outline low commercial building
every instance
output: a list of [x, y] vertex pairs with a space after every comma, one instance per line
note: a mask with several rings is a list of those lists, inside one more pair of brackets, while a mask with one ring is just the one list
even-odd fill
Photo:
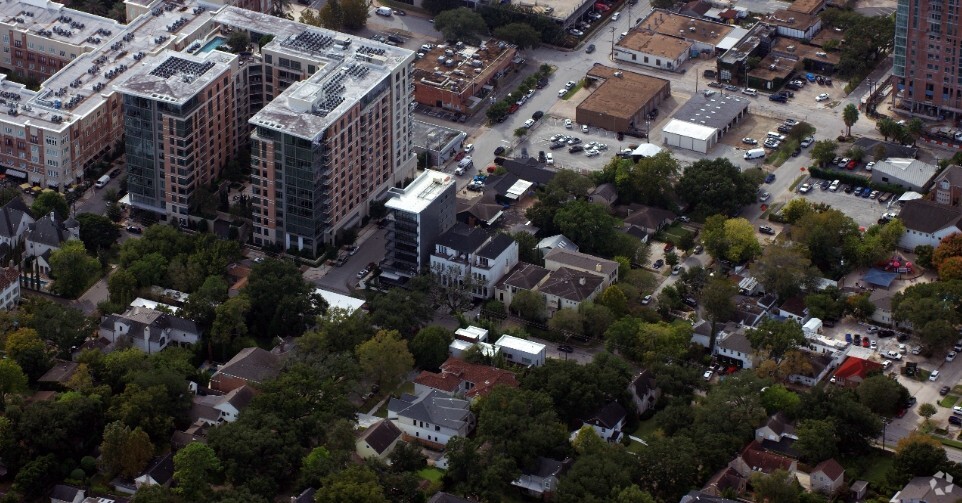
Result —
[[498, 340], [495, 344], [508, 361], [514, 363], [527, 366], [540, 366], [545, 363], [546, 353], [546, 345], [505, 334]]
[[629, 71], [619, 70], [596, 63], [587, 74], [586, 78], [594, 82], [594, 92], [576, 107], [576, 119], [578, 123], [616, 132], [623, 132], [635, 129], [647, 129], [645, 122], [648, 113], [657, 107], [662, 101], [670, 96], [670, 81]]
[[782, 58], [770, 54], [760, 60], [758, 66], [750, 70], [748, 74], [747, 87], [769, 91], [773, 91], [779, 88], [788, 81], [789, 77], [801, 66], [797, 60]]
[[819, 16], [786, 10], [778, 10], [769, 15], [764, 22], [777, 28], [777, 33], [782, 36], [808, 41], [812, 40], [821, 29], [822, 22]]
[[[727, 25], [693, 17], [686, 16], [662, 9], [655, 9], [635, 27], [633, 31], [646, 31], [679, 38], [691, 43], [693, 51], [713, 54], [718, 50], [727, 50], [725, 39], [735, 31], [734, 27]], [[738, 40], [728, 41], [732, 46]]]
[[882, 183], [900, 186], [912, 191], [925, 192], [929, 186], [932, 179], [938, 172], [938, 166], [909, 158], [890, 158], [877, 162], [872, 171], [872, 181], [876, 183]]
[[[457, 155], [462, 150], [467, 134], [463, 131], [417, 120], [412, 120], [413, 140], [413, 149], [416, 154], [427, 154], [428, 158], [427, 162], [429, 166], [440, 166]], [[423, 168], [428, 166], [419, 166]]]
[[688, 60], [693, 44], [683, 39], [651, 32], [633, 30], [616, 44], [614, 51], [614, 58], [619, 61], [638, 64], [645, 66], [673, 71], [678, 71], [684, 62]]
[[716, 61], [718, 80], [724, 82], [732, 82], [743, 86], [747, 86], [748, 59], [755, 57], [761, 58], [768, 54], [776, 38], [776, 29], [758, 22], [750, 31], [731, 48], [721, 55]]
[[748, 114], [749, 99], [741, 96], [716, 93], [706, 94], [694, 94], [691, 99], [676, 112], [674, 116], [663, 129], [663, 140], [667, 145], [691, 150], [702, 153], [708, 153], [723, 136]]
[[826, 8], [826, 0], [795, 0], [788, 6], [787, 11], [794, 12], [814, 16]]
[[[801, 43], [797, 40], [789, 38], [778, 38], [772, 47], [769, 55], [783, 61], [788, 60], [801, 63], [800, 69], [821, 74], [833, 74], [840, 60], [839, 52], [828, 52], [817, 46]], [[793, 63], [798, 68], [798, 63]]]
[[497, 82], [513, 68], [518, 48], [505, 42], [491, 39], [482, 43], [476, 47], [462, 44], [452, 45], [440, 45], [427, 51], [421, 51], [412, 71], [412, 81], [414, 85], [414, 100], [421, 104], [469, 114], [477, 110], [484, 102], [484, 98], [494, 90]]

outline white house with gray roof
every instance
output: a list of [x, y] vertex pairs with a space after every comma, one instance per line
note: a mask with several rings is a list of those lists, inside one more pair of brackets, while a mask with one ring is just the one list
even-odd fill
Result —
[[390, 398], [387, 419], [394, 421], [395, 425], [404, 433], [406, 441], [416, 441], [429, 446], [441, 448], [453, 437], [458, 436], [466, 437], [475, 427], [475, 418], [470, 409], [470, 401], [450, 397], [436, 389], [421, 396], [416, 396], [405, 394], [398, 398]]
[[603, 289], [618, 281], [618, 272], [619, 266], [618, 262], [563, 248], [556, 248], [545, 254], [545, 268], [551, 271], [556, 271], [563, 267], [600, 276], [603, 280]]
[[172, 343], [180, 345], [189, 345], [196, 344], [200, 339], [201, 331], [197, 325], [192, 321], [152, 309], [140, 307], [132, 307], [120, 315], [108, 315], [102, 319], [99, 329], [100, 336], [115, 344], [119, 341], [125, 342], [149, 354], [153, 354], [162, 350]]
[[899, 247], [911, 251], [920, 245], [938, 246], [942, 239], [952, 234], [960, 232], [960, 222], [962, 222], [962, 208], [939, 204], [935, 202], [916, 198], [905, 203], [899, 217], [905, 227], [905, 231], [899, 242]]
[[430, 260], [431, 271], [445, 286], [454, 282], [466, 283], [470, 280], [473, 297], [480, 299], [487, 299], [494, 296], [497, 283], [517, 265], [519, 258], [518, 243], [506, 234], [500, 233], [494, 235], [479, 227], [470, 227], [462, 223], [457, 223], [437, 238]]
[[73, 239], [79, 239], [79, 222], [72, 218], [62, 220], [53, 212], [28, 225], [26, 235], [25, 257], [35, 257], [38, 261], [40, 269], [44, 274], [48, 274], [50, 269], [49, 262], [50, 255], [55, 251], [59, 250], [64, 242]]
[[745, 334], [745, 328], [740, 326], [732, 331], [722, 331], [718, 336], [716, 340], [715, 353], [719, 356], [729, 359], [729, 361], [736, 360], [741, 363], [742, 368], [747, 369], [753, 368], [754, 361], [753, 357], [754, 351]]
[[18, 245], [31, 224], [35, 222], [27, 206], [21, 198], [16, 197], [0, 208], [0, 247], [5, 247], [2, 253], [5, 253]]

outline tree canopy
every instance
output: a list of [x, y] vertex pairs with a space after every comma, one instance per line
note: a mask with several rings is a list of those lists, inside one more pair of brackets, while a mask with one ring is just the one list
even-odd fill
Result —
[[726, 158], [718, 158], [713, 160], [709, 159], [698, 160], [686, 168], [676, 188], [678, 195], [692, 208], [690, 212], [703, 218], [714, 214], [737, 215], [743, 207], [754, 202], [757, 194], [758, 182], [751, 176], [743, 172]]

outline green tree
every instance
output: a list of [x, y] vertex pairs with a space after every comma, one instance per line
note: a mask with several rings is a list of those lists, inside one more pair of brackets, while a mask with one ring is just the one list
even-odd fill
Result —
[[38, 219], [48, 215], [53, 211], [60, 221], [65, 220], [69, 214], [69, 206], [65, 198], [57, 192], [53, 191], [45, 191], [38, 195], [35, 199], [31, 206], [31, 211]]
[[277, 336], [281, 337], [301, 335], [309, 324], [313, 324], [317, 316], [325, 311], [327, 306], [321, 297], [314, 293], [314, 287], [305, 281], [297, 267], [290, 262], [269, 259], [253, 267], [249, 279], [248, 285], [242, 293], [250, 299], [251, 307], [248, 315], [249, 327], [253, 333], [259, 336]]
[[125, 269], [120, 269], [110, 276], [108, 280], [108, 290], [110, 297], [110, 302], [122, 306], [128, 306], [134, 299], [138, 283], [135, 276]]
[[481, 36], [487, 34], [487, 27], [485, 22], [481, 15], [471, 9], [464, 7], [443, 11], [434, 18], [434, 27], [443, 34], [447, 41], [461, 40], [471, 43], [475, 43], [479, 41]]
[[674, 208], [676, 201], [674, 182], [681, 172], [680, 164], [667, 150], [654, 156], [641, 159], [636, 163], [628, 159], [614, 158], [603, 168], [602, 172], [596, 175], [596, 180], [600, 183], [613, 183], [617, 189], [619, 200], [628, 203], [634, 202], [664, 208]]
[[838, 146], [836, 142], [832, 140], [820, 140], [815, 142], [811, 150], [811, 155], [812, 159], [822, 166], [823, 166], [831, 162], [835, 157]]
[[532, 369], [521, 378], [523, 388], [545, 394], [551, 398], [555, 410], [563, 421], [571, 421], [582, 418], [600, 408], [612, 399], [622, 398], [632, 377], [631, 371], [624, 360], [609, 353], [600, 353], [594, 361], [586, 365], [582, 365], [572, 360], [549, 360], [542, 366]]
[[693, 487], [698, 482], [699, 450], [691, 439], [685, 436], [654, 438], [646, 448], [641, 450], [637, 456], [640, 475], [640, 486], [652, 489], [653, 496], [662, 501], [674, 501], [679, 499]]
[[811, 316], [823, 320], [840, 320], [845, 314], [847, 306], [845, 301], [842, 297], [841, 292], [837, 287], [830, 287], [820, 292], [810, 294], [805, 297], [805, 304], [808, 309]]
[[234, 342], [248, 335], [248, 326], [245, 319], [251, 307], [251, 303], [246, 296], [241, 295], [229, 299], [217, 306], [214, 310], [214, 317], [209, 334], [211, 344], [219, 349], [221, 357], [227, 354]]
[[154, 454], [154, 447], [148, 435], [140, 428], [133, 429], [118, 421], [110, 423], [104, 428], [101, 446], [100, 468], [104, 471], [107, 478], [111, 478], [116, 475], [129, 479], [140, 475]]
[[928, 420], [934, 415], [938, 412], [937, 407], [931, 403], [922, 403], [918, 408], [918, 414], [927, 420]]
[[320, 9], [318, 11], [318, 17], [323, 27], [334, 30], [340, 30], [344, 25], [344, 11], [340, 4], [340, 0], [330, 0]]
[[798, 247], [774, 244], [766, 247], [761, 256], [752, 267], [753, 274], [764, 287], [767, 293], [774, 293], [782, 300], [799, 294], [803, 289], [813, 291], [814, 282], [818, 275], [818, 271], [812, 266], [810, 261]]
[[799, 395], [780, 384], [776, 384], [766, 388], [761, 395], [762, 403], [768, 414], [774, 414], [780, 411], [793, 417], [801, 401]]
[[551, 318], [548, 323], [549, 327], [552, 331], [564, 335], [562, 336], [573, 335], [579, 335], [583, 333], [585, 322], [582, 313], [575, 309], [565, 308], [557, 311]]
[[912, 117], [906, 125], [905, 129], [907, 136], [911, 138], [914, 145], [923, 132], [924, 128], [924, 123], [917, 117]]
[[369, 302], [371, 313], [371, 322], [378, 327], [397, 331], [403, 334], [416, 334], [418, 330], [433, 320], [435, 313], [430, 301], [424, 293], [414, 289], [407, 291], [400, 289], [392, 289], [387, 294], [373, 296]]
[[802, 217], [791, 229], [791, 239], [807, 248], [809, 257], [814, 265], [827, 274], [839, 274], [847, 271], [857, 260], [857, 251], [860, 233], [858, 224], [850, 217], [835, 209], [830, 209], [825, 211], [813, 213]]
[[52, 288], [57, 293], [66, 297], [75, 298], [82, 294], [100, 276], [101, 270], [99, 261], [86, 253], [83, 242], [75, 240], [70, 240], [63, 244], [60, 249], [53, 252], [50, 257], [50, 275], [56, 280]]
[[837, 434], [834, 422], [830, 419], [807, 419], [799, 422], [797, 429], [798, 439], [792, 447], [801, 455], [801, 459], [811, 466], [839, 455]]
[[914, 432], [899, 440], [895, 448], [896, 454], [894, 458], [893, 469], [899, 478], [905, 480], [917, 476], [931, 476], [946, 465], [947, 457], [945, 449], [937, 439], [919, 432]]
[[701, 291], [699, 296], [700, 302], [711, 324], [711, 334], [709, 346], [709, 352], [713, 351], [715, 346], [716, 328], [718, 323], [726, 321], [732, 317], [735, 311], [734, 297], [738, 292], [738, 287], [727, 278], [718, 276], [711, 278]]
[[348, 30], [355, 31], [362, 29], [366, 26], [366, 23], [369, 16], [369, 9], [371, 4], [366, 0], [341, 0], [341, 5], [343, 13], [343, 27]]
[[34, 381], [44, 374], [51, 367], [45, 344], [40, 338], [36, 330], [29, 328], [21, 328], [7, 335], [4, 348], [7, 356], [15, 362], [30, 379]]
[[250, 38], [246, 31], [233, 31], [228, 38], [227, 43], [233, 53], [240, 53], [246, 51], [251, 43]]
[[359, 363], [366, 374], [372, 376], [377, 383], [389, 389], [393, 388], [407, 372], [414, 367], [414, 358], [408, 350], [406, 343], [397, 331], [389, 331], [381, 330], [371, 339], [359, 345], [356, 351]]
[[527, 390], [502, 386], [496, 387], [482, 400], [478, 413], [477, 437], [479, 441], [489, 443], [494, 453], [506, 457], [515, 463], [517, 467], [531, 466], [538, 456], [551, 456], [567, 438], [566, 428], [558, 420], [549, 397], [545, 394]]
[[557, 494], [559, 503], [599, 503], [613, 501], [619, 502], [646, 503], [654, 503], [650, 495], [641, 492], [632, 482], [637, 472], [632, 455], [619, 445], [610, 446], [600, 439], [589, 427], [579, 434], [579, 440], [583, 442], [582, 437], [589, 437], [591, 445], [576, 460], [567, 474], [560, 480]]
[[720, 215], [714, 215], [706, 220], [703, 229], [703, 242], [706, 250], [717, 259], [725, 259], [738, 262], [755, 258], [761, 251], [761, 247], [755, 235], [755, 231], [750, 222], [742, 218], [727, 219]]
[[541, 266], [543, 262], [540, 252], [537, 248], [538, 240], [534, 235], [523, 231], [520, 231], [509, 235], [518, 243], [519, 255], [519, 260], [523, 262]]
[[734, 215], [747, 205], [755, 201], [759, 183], [725, 158], [718, 158], [713, 160], [705, 159], [700, 160], [687, 167], [677, 185], [676, 191], [682, 199], [690, 205], [692, 214], [703, 217], [719, 213], [727, 215]]
[[344, 470], [326, 477], [321, 484], [321, 489], [315, 494], [315, 502], [320, 503], [387, 503], [391, 501], [386, 497], [375, 472], [366, 466], [360, 465], [349, 466]]
[[611, 285], [605, 289], [597, 300], [597, 304], [607, 307], [616, 318], [627, 314], [628, 310], [628, 300], [622, 289], [617, 285]]
[[537, 30], [527, 23], [520, 22], [518, 23], [512, 23], [495, 28], [493, 33], [496, 38], [503, 40], [518, 46], [521, 49], [536, 48], [541, 40], [541, 35]]
[[753, 473], [751, 477], [751, 483], [754, 490], [754, 496], [756, 501], [764, 502], [797, 503], [800, 501], [801, 489], [796, 480], [794, 474], [790, 474], [784, 470], [776, 470], [770, 474], [758, 473]]
[[857, 106], [852, 103], [848, 103], [843, 110], [842, 117], [847, 129], [846, 136], [851, 136], [851, 127], [858, 121], [859, 117], [859, 112]]
[[40, 298], [30, 298], [21, 305], [19, 321], [24, 325], [35, 329], [41, 340], [52, 342], [56, 347], [58, 356], [62, 358], [70, 358], [74, 350], [81, 345], [90, 334], [96, 330], [96, 320], [85, 316], [82, 311]]
[[908, 390], [897, 381], [882, 375], [875, 375], [867, 378], [861, 382], [856, 390], [858, 394], [860, 402], [876, 413], [891, 416], [906, 403], [909, 396]]
[[610, 216], [603, 206], [582, 200], [565, 203], [554, 215], [554, 224], [562, 234], [578, 244], [581, 249], [589, 253], [596, 253], [611, 256], [615, 250], [614, 245], [617, 241], [616, 219]]
[[545, 301], [544, 297], [539, 293], [528, 290], [521, 290], [514, 294], [510, 306], [510, 310], [525, 319], [535, 321], [542, 321], [547, 317]]
[[760, 351], [764, 350], [771, 359], [778, 361], [789, 351], [806, 343], [805, 337], [801, 327], [798, 323], [792, 320], [784, 321], [779, 321], [771, 319], [766, 319], [755, 328], [749, 329], [745, 334], [753, 349]]
[[794, 198], [785, 205], [781, 211], [782, 215], [786, 222], [792, 224], [801, 219], [802, 217], [815, 212], [815, 208], [807, 199], [801, 198]]
[[221, 471], [221, 464], [214, 451], [204, 443], [192, 442], [175, 454], [173, 461], [175, 470], [173, 476], [177, 484], [176, 491], [190, 501], [198, 501], [207, 500], [210, 492], [211, 479]]
[[445, 11], [456, 9], [462, 6], [461, 2], [457, 0], [426, 0], [420, 5], [432, 15], [435, 16]]
[[673, 267], [678, 264], [680, 260], [677, 254], [673, 250], [665, 253], [665, 262], [669, 267]]
[[24, 501], [37, 501], [61, 476], [61, 469], [54, 454], [48, 454], [29, 461], [15, 475], [13, 488], [24, 496]]
[[863, 321], [872, 315], [875, 310], [875, 306], [870, 300], [870, 293], [866, 292], [861, 294], [853, 295], [846, 299], [847, 310], [858, 320]]
[[876, 127], [881, 135], [882, 134], [885, 141], [887, 141], [891, 137], [896, 137], [901, 135], [902, 127], [889, 117], [883, 117], [876, 122]]
[[118, 227], [108, 218], [103, 216], [90, 213], [81, 213], [76, 217], [79, 224], [80, 238], [88, 252], [95, 255], [99, 249], [110, 249], [119, 238], [120, 234]]
[[415, 362], [418, 367], [424, 369], [436, 370], [448, 357], [449, 346], [454, 338], [452, 333], [444, 327], [435, 325], [422, 328], [411, 341], [409, 346]]
[[0, 410], [5, 409], [5, 400], [7, 395], [27, 391], [28, 378], [16, 361], [8, 359], [2, 359], [0, 362]]

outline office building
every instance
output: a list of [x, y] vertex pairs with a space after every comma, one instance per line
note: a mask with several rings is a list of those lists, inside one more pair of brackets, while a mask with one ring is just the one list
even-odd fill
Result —
[[898, 0], [897, 5], [892, 75], [896, 77], [898, 88], [902, 91], [899, 106], [914, 113], [935, 117], [943, 116], [957, 118], [962, 109], [962, 27], [959, 20], [959, 4], [951, 2], [913, 2], [909, 0]]
[[430, 257], [439, 236], [455, 225], [456, 216], [456, 181], [452, 176], [438, 171], [426, 170], [404, 189], [392, 188], [389, 192], [390, 198], [386, 204], [391, 220], [387, 235], [388, 239], [386, 259], [382, 268], [388, 275], [388, 279], [393, 279], [390, 275], [401, 277], [410, 277], [426, 271], [430, 264]]

